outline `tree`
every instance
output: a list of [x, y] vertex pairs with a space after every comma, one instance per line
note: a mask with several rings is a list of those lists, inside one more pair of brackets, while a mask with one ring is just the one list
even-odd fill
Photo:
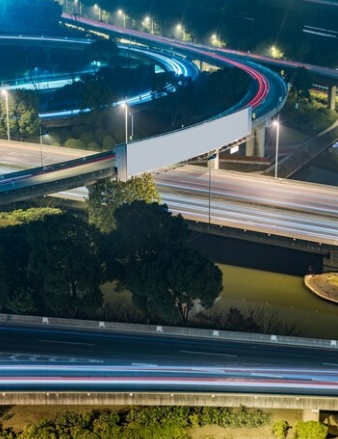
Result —
[[160, 197], [152, 177], [150, 173], [145, 173], [141, 176], [132, 177], [125, 182], [118, 180], [105, 179], [97, 182], [90, 190], [88, 204], [90, 221], [98, 227], [103, 232], [108, 232], [114, 229], [115, 223], [114, 213], [116, 209], [126, 203], [131, 203], [137, 200], [141, 200], [147, 203], [160, 202]]
[[222, 289], [222, 274], [219, 268], [197, 250], [176, 246], [172, 249], [168, 248], [160, 251], [155, 259], [150, 262], [137, 262], [130, 265], [125, 278], [125, 286], [132, 292], [135, 305], [139, 307], [145, 312], [151, 315], [159, 315], [167, 321], [174, 322], [180, 320], [183, 325], [187, 325], [189, 314], [195, 303], [205, 308], [210, 308]]
[[[27, 90], [15, 90], [8, 93], [10, 130], [13, 138], [24, 139], [31, 135], [36, 134], [40, 126], [40, 122], [38, 112], [38, 99], [35, 92]], [[4, 117], [6, 110], [3, 103], [1, 103], [1, 110], [2, 122], [0, 125], [0, 133], [5, 134], [7, 130], [7, 127], [4, 121], [6, 118]]]
[[287, 421], [281, 420], [282, 421], [277, 421], [273, 423], [272, 429], [273, 435], [278, 439], [285, 439], [287, 436], [289, 429], [292, 428]]
[[51, 310], [73, 315], [80, 311], [92, 311], [102, 304], [102, 294], [99, 288], [103, 275], [103, 268], [96, 243], [97, 239], [96, 230], [93, 226], [88, 225], [84, 219], [68, 213], [56, 216], [48, 217], [43, 220], [30, 223], [28, 227], [28, 241], [31, 248], [28, 269], [31, 276], [39, 285], [44, 294], [45, 304]]
[[161, 250], [174, 244], [178, 246], [184, 245], [189, 235], [188, 229], [181, 215], [173, 216], [166, 205], [160, 205], [157, 203], [150, 204], [140, 200], [124, 204], [117, 209], [114, 213], [116, 224], [116, 229], [112, 235], [112, 239], [114, 242], [114, 249], [117, 259], [123, 263], [128, 262], [146, 262], [151, 261], [156, 258]]
[[16, 225], [4, 228], [0, 228], [0, 309], [11, 311], [15, 313], [21, 314], [29, 313], [35, 310], [33, 289], [28, 277], [27, 268], [29, 256], [29, 246], [27, 240], [27, 235], [25, 225]]
[[180, 321], [185, 325], [188, 320], [189, 313], [195, 301], [200, 301], [202, 306], [211, 307], [222, 288], [222, 276], [220, 270], [203, 255], [199, 251], [188, 248], [186, 244], [189, 232], [182, 216], [173, 216], [168, 210], [167, 205], [149, 204], [140, 201], [136, 201], [132, 203], [123, 205], [115, 211], [116, 229], [111, 236], [112, 249], [113, 255], [120, 263], [120, 268], [117, 272], [119, 281], [132, 292], [135, 305], [151, 316], [160, 316], [168, 321]]
[[306, 422], [298, 422], [295, 427], [295, 438], [300, 439], [326, 439], [328, 431], [328, 427], [325, 425], [319, 422], [313, 421], [308, 421]]
[[314, 76], [312, 72], [307, 69], [303, 67], [299, 67], [293, 72], [293, 76], [291, 78], [291, 82], [295, 98], [297, 102], [300, 97], [309, 98], [310, 94], [310, 90], [313, 84]]
[[105, 39], [99, 39], [86, 46], [84, 53], [87, 60], [92, 63], [93, 62], [102, 64], [107, 66], [112, 67], [116, 60], [118, 56], [119, 49], [115, 42], [110, 39], [103, 38]]

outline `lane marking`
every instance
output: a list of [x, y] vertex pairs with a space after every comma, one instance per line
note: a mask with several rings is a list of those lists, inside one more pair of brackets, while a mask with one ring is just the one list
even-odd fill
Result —
[[203, 355], [211, 355], [215, 356], [232, 357], [237, 357], [239, 356], [230, 354], [212, 353], [205, 352], [187, 351], [182, 351], [184, 350], [178, 352], [186, 354]]
[[73, 342], [64, 341], [50, 340], [39, 340], [39, 342], [48, 343], [68, 344], [73, 345], [83, 345], [90, 346], [94, 346], [96, 345], [91, 343]]

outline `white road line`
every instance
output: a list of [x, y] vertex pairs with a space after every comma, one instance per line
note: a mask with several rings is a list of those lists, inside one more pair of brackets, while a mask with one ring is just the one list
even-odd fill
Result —
[[209, 356], [211, 355], [215, 356], [232, 357], [239, 357], [236, 355], [228, 354], [214, 353], [204, 352], [186, 351], [180, 351], [180, 353], [188, 354], [201, 355], [205, 355]]
[[88, 343], [74, 342], [61, 341], [47, 340], [39, 340], [39, 342], [48, 343], [68, 344], [75, 345], [82, 345], [91, 346], [95, 346], [95, 344]]

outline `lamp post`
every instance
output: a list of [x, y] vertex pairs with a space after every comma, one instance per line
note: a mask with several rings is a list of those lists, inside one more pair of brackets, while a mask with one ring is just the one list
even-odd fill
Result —
[[74, 8], [75, 14], [81, 15], [82, 10], [81, 12], [82, 7], [81, 2], [80, 0], [74, 0]]
[[182, 40], [185, 40], [185, 29], [183, 25], [182, 24], [178, 24], [176, 27], [178, 30], [182, 32]]
[[101, 8], [97, 3], [96, 5], [95, 3], [94, 8], [98, 10], [98, 16], [100, 22], [101, 20]]
[[125, 140], [126, 146], [128, 143], [128, 104], [129, 103], [125, 102], [121, 105], [124, 107], [125, 113]]
[[208, 167], [209, 181], [208, 201], [208, 227], [210, 231], [211, 217], [211, 166], [210, 161], [216, 159], [217, 155], [217, 153], [215, 153], [211, 155], [207, 158]]
[[146, 16], [144, 20], [146, 24], [147, 23], [150, 23], [151, 25], [151, 34], [154, 34], [154, 22], [153, 18], [152, 18], [148, 16]]
[[43, 133], [42, 129], [41, 124], [39, 128], [40, 145], [40, 159], [41, 167], [43, 167], [43, 142], [42, 138], [43, 136], [48, 134], [48, 131], [45, 130]]
[[126, 28], [126, 15], [122, 9], [120, 9], [119, 11], [118, 9], [118, 14], [122, 16], [123, 20], [123, 27]]
[[130, 141], [133, 142], [134, 132], [134, 115], [133, 113], [129, 113], [131, 120], [131, 128]]
[[277, 178], [278, 174], [278, 163], [279, 145], [279, 128], [280, 126], [279, 119], [278, 119], [273, 122], [274, 127], [275, 125], [276, 127], [276, 136], [275, 155], [275, 173], [274, 177]]
[[9, 116], [9, 112], [8, 95], [8, 91], [6, 90], [2, 90], [1, 94], [5, 97], [6, 116], [7, 134], [8, 141], [10, 141], [10, 133]]

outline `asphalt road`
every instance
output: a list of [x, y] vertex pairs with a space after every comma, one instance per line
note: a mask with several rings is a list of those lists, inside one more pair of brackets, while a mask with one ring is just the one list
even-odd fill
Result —
[[12, 326], [3, 324], [0, 329], [0, 390], [76, 390], [115, 390], [200, 391], [273, 392], [284, 393], [336, 395], [338, 391], [338, 352], [333, 349], [304, 348], [292, 346], [281, 346], [277, 344], [248, 343], [210, 339], [175, 337], [156, 335], [79, 331]]
[[[336, 188], [300, 182], [219, 170], [210, 170], [210, 175], [206, 167], [198, 167], [190, 165], [155, 174], [154, 178], [162, 199], [173, 213], [181, 213], [186, 219], [208, 223], [209, 217], [211, 223], [297, 239], [336, 246], [338, 242], [338, 231], [336, 226], [338, 217], [338, 209], [336, 201]], [[98, 161], [93, 164], [80, 163], [83, 168], [78, 170], [69, 168], [59, 170], [54, 173], [38, 173], [14, 183], [13, 190], [29, 185], [36, 185], [49, 181], [55, 181], [83, 171], [85, 165], [89, 170], [100, 169], [106, 165]], [[21, 144], [15, 156], [16, 146], [11, 142], [10, 154], [5, 147], [5, 160], [9, 161], [13, 155], [16, 159], [20, 158], [22, 166], [29, 167], [33, 157], [38, 151], [26, 145], [25, 150], [26, 157], [22, 156]], [[63, 160], [68, 159], [69, 149], [57, 148], [58, 160], [65, 151]], [[12, 189], [11, 181], [4, 179], [0, 190], [7, 191]], [[78, 199], [82, 201], [86, 195], [77, 190]], [[2, 161], [2, 153], [0, 149], [0, 164]], [[73, 192], [70, 198], [76, 199]], [[68, 197], [64, 192], [63, 197]]]

